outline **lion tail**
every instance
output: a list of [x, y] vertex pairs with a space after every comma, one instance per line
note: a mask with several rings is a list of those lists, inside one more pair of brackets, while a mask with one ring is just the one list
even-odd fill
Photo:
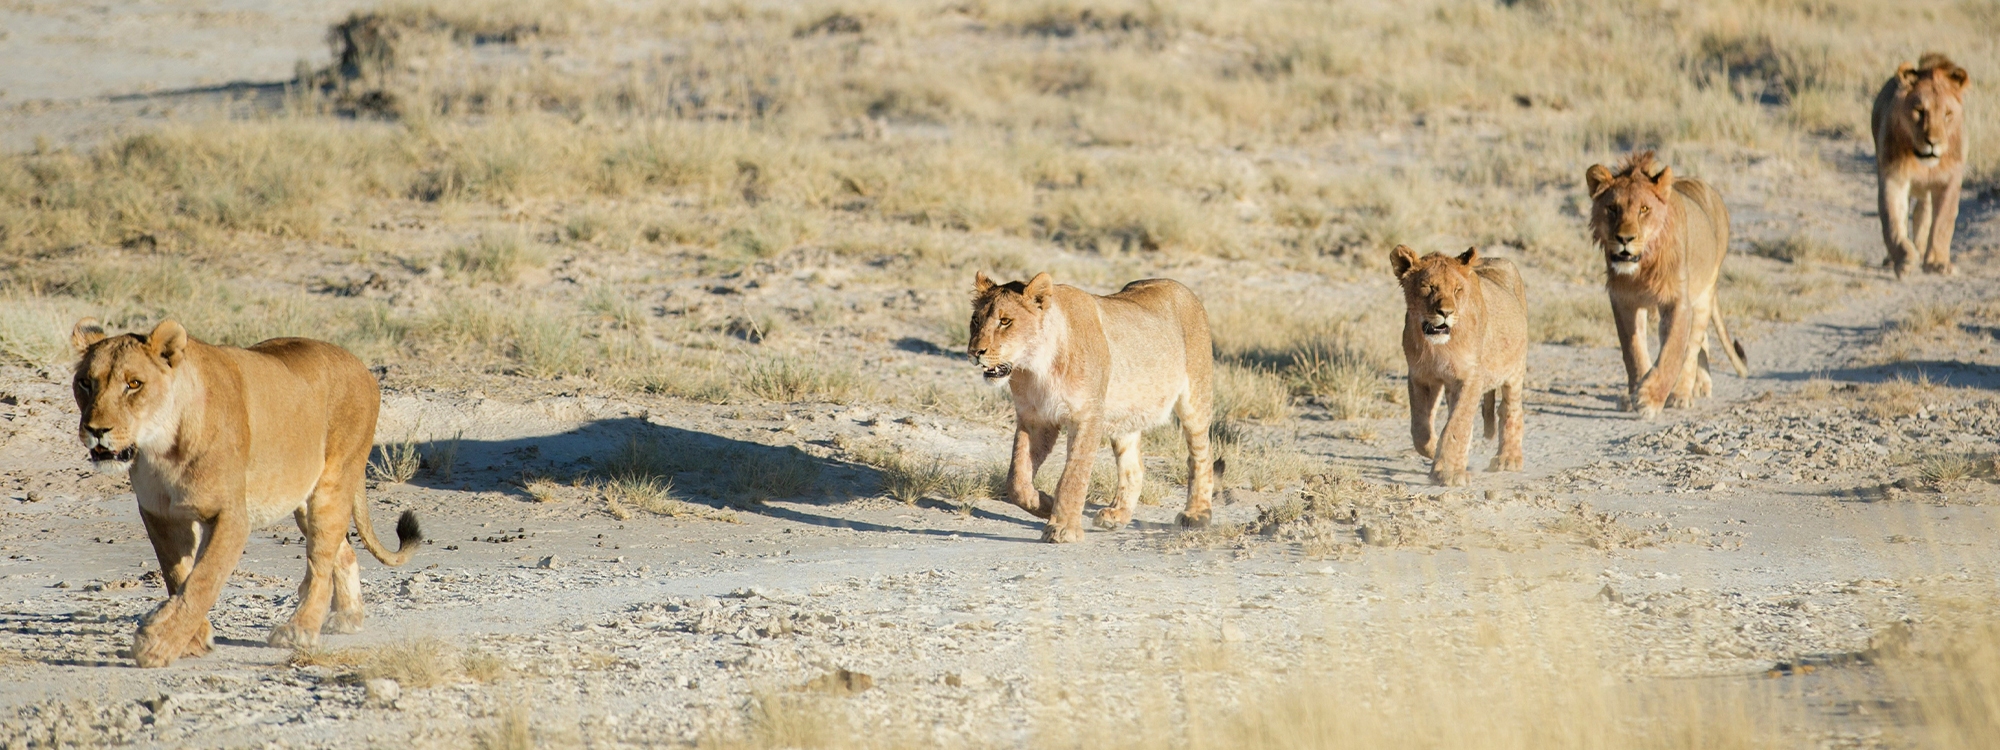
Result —
[[1495, 438], [1497, 434], [1497, 421], [1496, 404], [1497, 390], [1486, 392], [1483, 399], [1482, 410], [1484, 429], [1484, 438], [1490, 440]]
[[1739, 377], [1748, 377], [1747, 356], [1743, 347], [1739, 342], [1734, 341], [1727, 330], [1719, 304], [1715, 304], [1713, 308], [1712, 317], [1722, 347], [1733, 368]]
[[423, 536], [416, 516], [413, 511], [405, 510], [400, 516], [396, 525], [399, 547], [392, 553], [379, 541], [374, 531], [367, 506], [367, 501], [365, 492], [356, 491], [354, 495], [353, 521], [368, 552], [383, 564], [393, 567], [405, 564], [423, 543]]

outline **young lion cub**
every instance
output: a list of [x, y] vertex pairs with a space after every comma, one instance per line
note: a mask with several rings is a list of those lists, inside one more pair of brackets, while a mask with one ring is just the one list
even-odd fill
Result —
[[[1007, 485], [1008, 500], [1048, 522], [1042, 540], [1057, 543], [1082, 540], [1081, 516], [1098, 442], [1109, 434], [1119, 467], [1115, 503], [1095, 516], [1099, 528], [1116, 529], [1129, 520], [1143, 484], [1143, 464], [1139, 451], [1141, 431], [1178, 415], [1189, 450], [1188, 501], [1178, 521], [1187, 528], [1207, 524], [1214, 487], [1209, 440], [1212, 394], [1212, 351], [1205, 309], [1190, 289], [1165, 278], [1135, 281], [1111, 296], [1098, 296], [1067, 285], [1055, 285], [1047, 272], [1025, 283], [994, 284], [981, 272], [976, 277], [968, 350], [989, 383], [1008, 385], [1016, 409], [1017, 427]], [[1033, 477], [1052, 449], [1059, 430], [1068, 432], [1067, 461], [1054, 499], [1034, 488]]]
[[[1496, 432], [1496, 390], [1503, 419], [1499, 426], [1500, 448], [1488, 471], [1519, 471], [1522, 467], [1523, 393], [1527, 342], [1525, 288], [1514, 265], [1505, 259], [1481, 259], [1475, 247], [1454, 258], [1434, 252], [1419, 258], [1413, 249], [1398, 244], [1390, 259], [1407, 301], [1403, 345], [1408, 365], [1412, 438], [1417, 452], [1434, 460], [1431, 477], [1437, 485], [1467, 485], [1467, 457], [1474, 418], [1471, 402], [1483, 397], [1484, 435], [1492, 439]], [[1441, 446], [1434, 432], [1434, 411], [1442, 394], [1450, 407]]]

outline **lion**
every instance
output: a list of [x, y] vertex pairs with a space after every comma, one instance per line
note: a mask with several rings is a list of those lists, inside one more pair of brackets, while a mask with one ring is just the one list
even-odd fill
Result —
[[[1133, 281], [1117, 293], [1102, 297], [1054, 281], [1046, 271], [1023, 283], [994, 284], [982, 271], [976, 274], [968, 350], [987, 382], [1009, 387], [1018, 420], [1006, 488], [1008, 500], [1047, 522], [1041, 539], [1055, 544], [1082, 540], [1081, 518], [1099, 441], [1110, 435], [1118, 469], [1114, 504], [1095, 515], [1096, 526], [1109, 531], [1127, 524], [1142, 489], [1144, 465], [1139, 451], [1142, 431], [1177, 415], [1189, 450], [1187, 504], [1177, 519], [1183, 527], [1200, 527], [1209, 521], [1215, 481], [1209, 434], [1212, 412], [1212, 352], [1206, 310], [1191, 289], [1169, 279]], [[1050, 452], [1059, 432], [1068, 432], [1066, 463], [1054, 498], [1034, 488], [1033, 478]]]
[[[1748, 376], [1743, 348], [1730, 338], [1716, 299], [1716, 287], [1728, 243], [1729, 215], [1717, 191], [1698, 179], [1676, 179], [1669, 167], [1658, 162], [1651, 150], [1631, 155], [1616, 173], [1602, 165], [1592, 165], [1585, 174], [1592, 201], [1592, 234], [1606, 255], [1608, 292], [1628, 378], [1628, 396], [1623, 405], [1649, 420], [1656, 418], [1665, 406], [1683, 407], [1713, 392], [1708, 369], [1707, 330], [1711, 321], [1737, 375]], [[1657, 320], [1662, 344], [1657, 364], [1650, 357], [1645, 329], [1648, 315]]]
[[290, 513], [305, 537], [308, 565], [293, 618], [272, 631], [268, 643], [282, 648], [315, 646], [331, 602], [333, 631], [354, 633], [363, 621], [358, 564], [346, 532], [352, 524], [370, 553], [389, 566], [405, 564], [423, 542], [415, 515], [404, 511], [396, 527], [401, 546], [392, 554], [375, 538], [362, 486], [381, 399], [377, 382], [363, 362], [335, 344], [300, 338], [271, 339], [246, 348], [210, 345], [190, 337], [177, 321], [162, 321], [150, 333], [109, 336], [96, 320], [85, 318], [74, 327], [71, 342], [80, 356], [72, 383], [80, 414], [78, 435], [99, 472], [128, 471], [142, 519], [159, 561], [169, 598], [140, 622], [131, 653], [140, 667], [165, 667], [180, 658], [205, 655], [214, 645], [208, 614], [243, 552], [250, 532]]
[[[1398, 244], [1391, 253], [1392, 270], [1400, 282], [1406, 302], [1403, 348], [1408, 366], [1412, 440], [1416, 451], [1433, 461], [1431, 481], [1444, 486], [1467, 485], [1467, 459], [1475, 411], [1470, 404], [1483, 399], [1484, 433], [1489, 440], [1498, 434], [1500, 446], [1487, 471], [1520, 471], [1524, 465], [1521, 444], [1524, 421], [1523, 395], [1528, 341], [1525, 287], [1515, 266], [1506, 259], [1481, 258], [1475, 247], [1454, 258], [1434, 252], [1420, 258], [1412, 248]], [[1435, 410], [1442, 396], [1449, 410], [1441, 444], [1435, 432]]]
[[1876, 149], [1879, 214], [1887, 256], [1884, 262], [1900, 280], [1920, 253], [1923, 272], [1949, 275], [1955, 273], [1950, 254], [1966, 161], [1963, 109], [1967, 72], [1942, 54], [1925, 53], [1916, 65], [1904, 62], [1878, 93], [1872, 109], [1871, 129]]

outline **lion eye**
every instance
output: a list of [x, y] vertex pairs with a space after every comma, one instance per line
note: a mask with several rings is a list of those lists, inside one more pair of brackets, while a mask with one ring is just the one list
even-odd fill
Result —
[[136, 379], [130, 379], [126, 384], [126, 389], [129, 391], [137, 391], [143, 386], [143, 382]]
[[998, 322], [998, 327], [1003, 328], [1010, 327], [1013, 321], [1007, 318], [1001, 318]]
[[1639, 208], [1639, 212], [1642, 216], [1650, 214], [1650, 206], [1642, 206]]

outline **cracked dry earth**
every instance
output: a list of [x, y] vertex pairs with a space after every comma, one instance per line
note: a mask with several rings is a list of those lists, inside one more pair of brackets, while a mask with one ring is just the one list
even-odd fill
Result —
[[[198, 745], [468, 744], [524, 704], [541, 741], [604, 745], [696, 742], [740, 731], [763, 695], [813, 695], [859, 726], [911, 726], [925, 740], [1032, 745], [1038, 715], [1085, 710], [1130, 715], [1192, 699], [1234, 702], [1254, 677], [1390, 646], [1415, 624], [1452, 644], [1453, 625], [1548, 604], [1605, 637], [1614, 668], [1630, 674], [1730, 678], [1814, 664], [1844, 665], [1888, 629], [1923, 621], [1918, 596], [1990, 587], [1999, 425], [1993, 327], [1961, 322], [1916, 340], [1881, 322], [1920, 302], [1984, 311], [2000, 293], [1981, 273], [1892, 285], [1866, 270], [1835, 270], [1856, 277], [1846, 303], [1796, 323], [1765, 323], [1748, 334], [1757, 368], [1749, 380], [1718, 373], [1715, 398], [1647, 424], [1616, 410], [1619, 369], [1612, 349], [1538, 346], [1531, 381], [1527, 474], [1480, 476], [1469, 490], [1429, 489], [1397, 416], [1339, 421], [1314, 408], [1248, 436], [1326, 461], [1331, 473], [1276, 491], [1228, 490], [1215, 529], [1187, 535], [1172, 526], [1174, 502], [1141, 507], [1134, 526], [1063, 547], [1038, 544], [1039, 523], [1003, 504], [900, 503], [877, 496], [880, 479], [841, 448], [865, 441], [979, 459], [999, 454], [1005, 431], [997, 424], [825, 404], [726, 406], [569, 392], [484, 394], [388, 385], [383, 430], [419, 423], [463, 435], [454, 473], [370, 489], [378, 526], [404, 507], [420, 513], [432, 542], [403, 570], [363, 563], [370, 620], [361, 635], [326, 636], [325, 651], [295, 657], [261, 642], [292, 608], [301, 547], [291, 528], [260, 530], [214, 614], [216, 652], [160, 670], [134, 670], [125, 652], [136, 620], [163, 595], [124, 478], [90, 475], [75, 446], [63, 372], [1, 371], [0, 515], [0, 736], [12, 747], [41, 743]], [[536, 499], [520, 478], [574, 473], [628, 440], [672, 435], [714, 458], [797, 448], [821, 463], [822, 494], [677, 516], [613, 515], [596, 495], [575, 487]], [[368, 681], [364, 653], [450, 664], [436, 680]], [[1838, 728], [1839, 708], [1816, 706]]]

